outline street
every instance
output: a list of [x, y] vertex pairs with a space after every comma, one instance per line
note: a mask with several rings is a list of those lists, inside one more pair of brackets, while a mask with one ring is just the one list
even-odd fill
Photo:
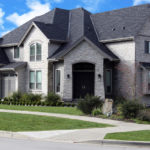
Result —
[[135, 147], [131, 146], [131, 147], [124, 146], [120, 146], [116, 145], [117, 146], [111, 145], [105, 145], [89, 144], [81, 144], [63, 143], [52, 142], [38, 141], [20, 140], [16, 139], [0, 138], [0, 150], [136, 150], [149, 150], [149, 147]]

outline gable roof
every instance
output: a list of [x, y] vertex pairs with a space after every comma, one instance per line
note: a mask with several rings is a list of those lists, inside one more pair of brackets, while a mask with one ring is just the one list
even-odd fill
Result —
[[150, 17], [150, 4], [146, 4], [144, 5], [140, 5], [132, 7], [120, 9], [118, 10], [109, 11], [107, 12], [94, 14], [91, 16], [99, 39], [99, 41], [107, 40], [112, 39], [121, 38], [134, 37], [138, 34], [142, 27]]
[[[46, 26], [46, 24], [49, 24], [51, 26], [50, 24], [53, 24], [53, 28], [51, 27], [52, 30], [56, 30], [55, 27], [56, 26], [58, 26], [59, 29], [63, 30], [63, 35], [60, 40], [66, 40], [68, 35], [69, 12], [69, 11], [62, 9], [57, 8], [45, 14], [38, 17], [36, 17], [26, 23], [22, 25], [16, 29], [5, 35], [1, 38], [0, 39], [0, 46], [3, 45], [9, 45], [14, 44], [12, 45], [17, 45], [23, 37], [26, 32], [30, 26], [31, 26], [32, 22], [40, 22]], [[55, 36], [59, 38], [59, 35]], [[44, 26], [43, 25], [39, 25], [42, 26]], [[44, 30], [42, 27], [41, 28]], [[56, 35], [51, 35], [54, 36]]]
[[8, 64], [9, 62], [9, 60], [3, 49], [0, 48], [0, 65]]
[[84, 9], [80, 8], [76, 9], [75, 9], [71, 11], [70, 12], [70, 17], [71, 15], [70, 22], [69, 39], [70, 40], [66, 43], [62, 45], [50, 56], [48, 57], [51, 59], [56, 58], [60, 58], [64, 56], [67, 53], [75, 46], [80, 42], [83, 40], [86, 40], [90, 42], [98, 48], [96, 49], [98, 49], [104, 53], [108, 55], [108, 57], [115, 59], [118, 59], [104, 44], [99, 42], [95, 31], [92, 22], [91, 17], [91, 13], [90, 13]]

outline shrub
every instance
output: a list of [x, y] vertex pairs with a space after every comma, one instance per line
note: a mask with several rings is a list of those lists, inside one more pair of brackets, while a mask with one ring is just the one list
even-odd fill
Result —
[[21, 99], [22, 95], [22, 93], [20, 92], [14, 92], [11, 97], [10, 99], [15, 102], [19, 101]]
[[99, 108], [95, 108], [92, 112], [93, 117], [94, 116], [97, 116], [102, 114], [102, 110]]
[[114, 100], [113, 105], [116, 106], [117, 106], [124, 103], [125, 101], [126, 103], [126, 99], [123, 97], [115, 97]]
[[150, 123], [150, 110], [146, 109], [144, 110], [140, 110], [137, 116], [138, 119], [142, 121], [149, 121]]
[[45, 101], [48, 107], [49, 106], [56, 106], [57, 102], [61, 101], [61, 100], [60, 96], [54, 93], [47, 93], [49, 94], [45, 97]]
[[124, 102], [121, 106], [121, 112], [123, 116], [123, 117], [128, 119], [129, 118], [136, 118], [138, 114], [138, 112], [144, 108], [145, 107], [136, 100], [126, 100], [126, 102]]
[[102, 107], [103, 103], [102, 99], [101, 101], [100, 98], [101, 97], [94, 96], [86, 95], [84, 99], [79, 100], [78, 105], [77, 103], [77, 108], [83, 112], [83, 113], [87, 114], [91, 114], [93, 110], [93, 109]]

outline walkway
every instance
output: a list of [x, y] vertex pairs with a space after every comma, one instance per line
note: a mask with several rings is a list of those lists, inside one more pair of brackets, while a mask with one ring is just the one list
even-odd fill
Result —
[[1, 136], [9, 137], [7, 135], [11, 134], [11, 137], [15, 137], [31, 139], [40, 139], [53, 141], [70, 142], [80, 142], [92, 140], [102, 140], [107, 133], [120, 132], [132, 131], [143, 130], [150, 130], [150, 125], [139, 124], [113, 120], [97, 118], [93, 117], [82, 116], [78, 116], [62, 114], [49, 113], [39, 112], [22, 111], [10, 110], [0, 109], [0, 112], [5, 112], [23, 114], [27, 114], [45, 116], [51, 116], [58, 117], [62, 118], [75, 119], [93, 122], [100, 123], [104, 123], [113, 125], [116, 127], [98, 128], [87, 129], [71, 130], [51, 131], [30, 132], [18, 132], [14, 133], [10, 132], [11, 133], [1, 131], [0, 133], [0, 137]]

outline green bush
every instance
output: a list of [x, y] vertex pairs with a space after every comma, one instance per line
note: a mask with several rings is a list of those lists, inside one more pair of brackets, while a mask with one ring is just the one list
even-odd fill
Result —
[[49, 106], [56, 106], [58, 101], [59, 103], [61, 100], [60, 96], [54, 93], [48, 93], [48, 94], [45, 98], [46, 105]]
[[126, 103], [126, 99], [123, 97], [115, 97], [114, 100], [113, 105], [116, 106], [117, 106], [124, 103], [125, 101]]
[[121, 112], [123, 116], [123, 117], [128, 119], [131, 118], [136, 118], [138, 114], [138, 112], [144, 108], [145, 107], [136, 100], [126, 100], [126, 102], [124, 102], [121, 106]]
[[150, 110], [146, 109], [144, 110], [140, 110], [137, 116], [138, 119], [142, 121], [149, 121], [150, 123]]
[[102, 110], [100, 108], [96, 108], [92, 111], [92, 115], [95, 116], [102, 115]]
[[86, 95], [84, 99], [79, 100], [78, 105], [77, 103], [77, 108], [83, 112], [83, 113], [87, 114], [91, 114], [94, 109], [97, 108], [101, 108], [103, 104], [103, 102], [104, 101], [100, 100], [100, 97], [94, 96]]
[[16, 102], [20, 100], [22, 96], [22, 93], [20, 92], [14, 92], [11, 97], [10, 96], [11, 101]]

